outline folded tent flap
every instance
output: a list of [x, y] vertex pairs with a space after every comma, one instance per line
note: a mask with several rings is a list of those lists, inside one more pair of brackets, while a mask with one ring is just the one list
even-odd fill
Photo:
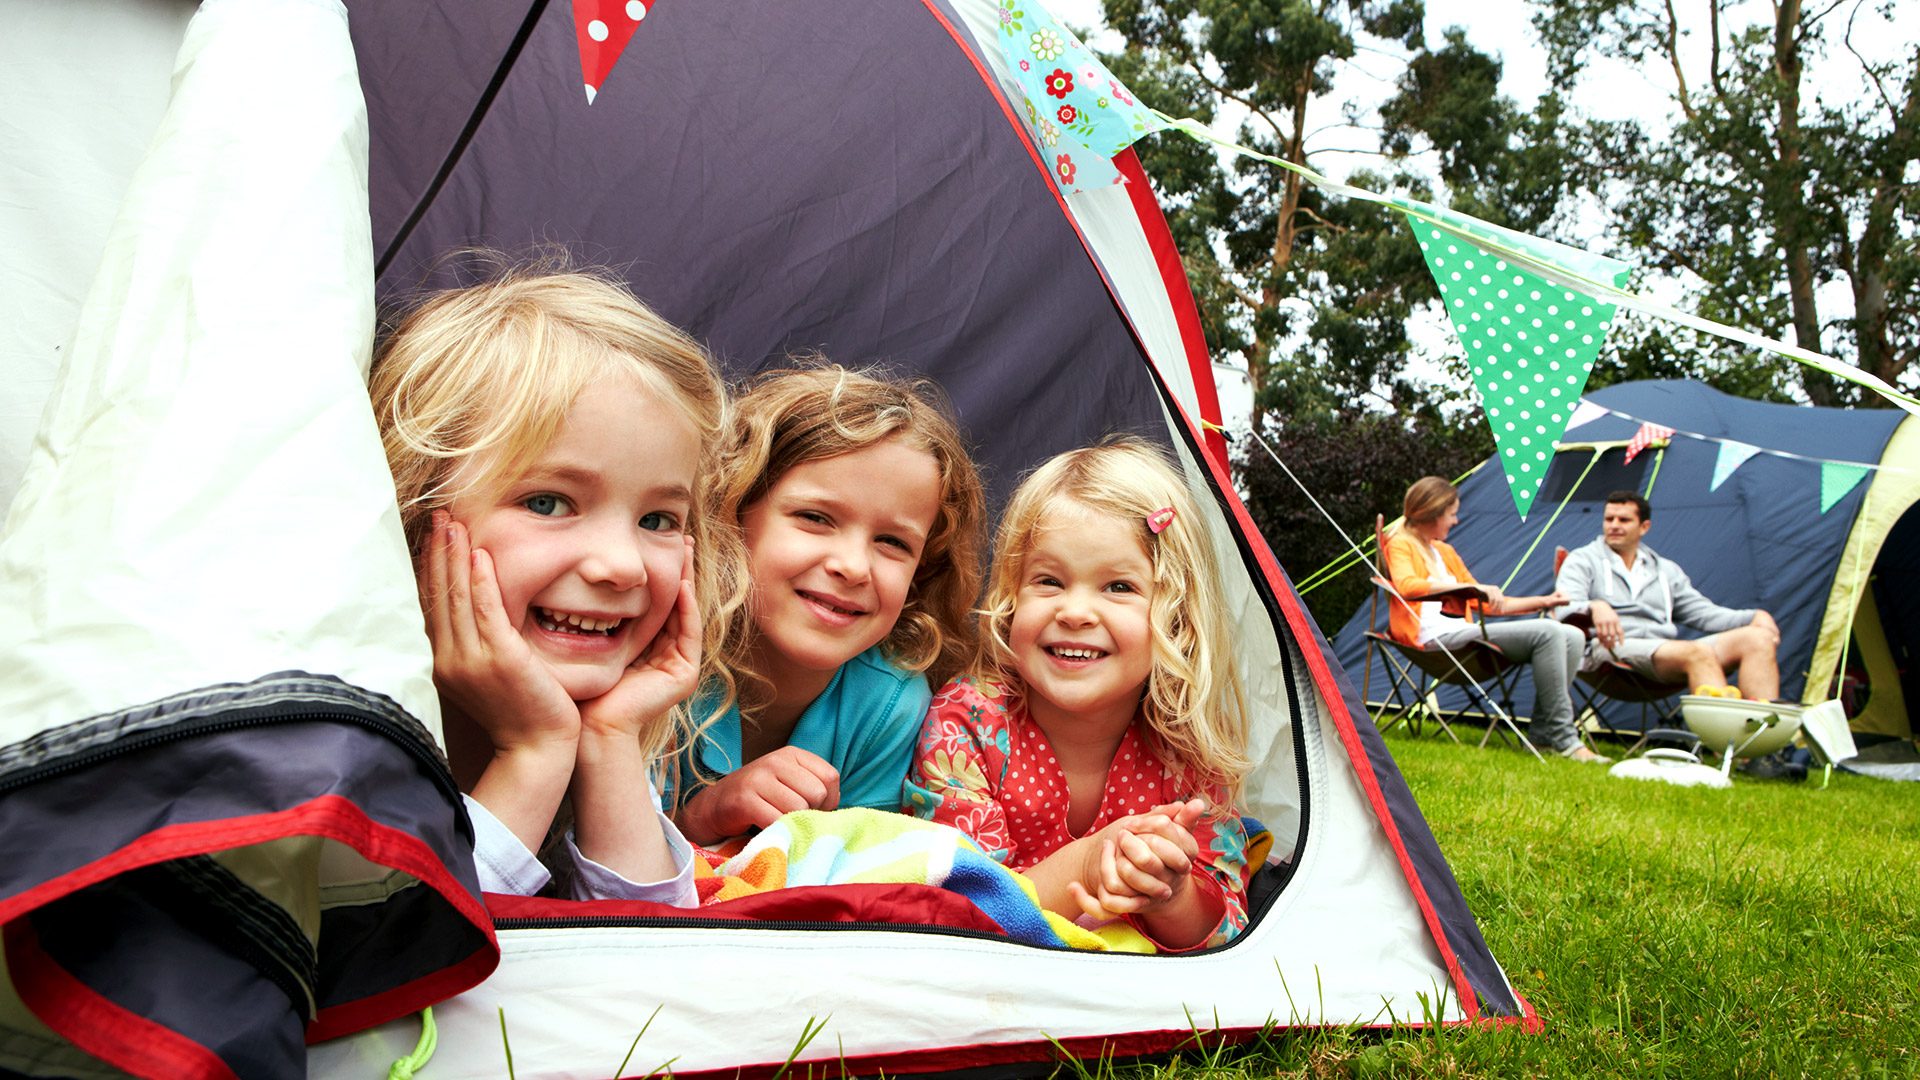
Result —
[[364, 107], [342, 8], [329, 0], [206, 1], [186, 28], [165, 113], [128, 187], [0, 540], [0, 827], [11, 853], [0, 871], [8, 991], [0, 996], [0, 1065], [32, 1073], [74, 1058], [69, 1046], [137, 1076], [287, 1075], [303, 1068], [302, 1042], [396, 1017], [482, 979], [498, 957], [471, 866], [471, 834], [438, 746], [438, 716], [408, 558], [364, 386], [373, 322]]

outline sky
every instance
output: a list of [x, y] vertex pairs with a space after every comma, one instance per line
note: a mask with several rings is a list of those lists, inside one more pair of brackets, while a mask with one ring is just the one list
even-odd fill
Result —
[[[1437, 43], [1449, 26], [1466, 26], [1470, 43], [1503, 61], [1501, 92], [1529, 108], [1547, 88], [1546, 55], [1530, 23], [1535, 5], [1525, 0], [1427, 0], [1426, 38]], [[1573, 102], [1600, 119], [1637, 119], [1656, 128], [1677, 115], [1671, 68], [1661, 60], [1640, 67], [1608, 60], [1592, 65]], [[1894, 0], [1890, 19], [1880, 19], [1870, 2], [1861, 6], [1852, 43], [1868, 56], [1880, 60], [1893, 49], [1906, 54], [1920, 38], [1920, 1]], [[1327, 105], [1317, 110], [1330, 118], [1338, 116], [1337, 102], [1350, 98], [1373, 104], [1387, 97], [1403, 66], [1398, 57], [1363, 52], [1340, 67]], [[1355, 169], [1380, 164], [1377, 154], [1338, 152], [1343, 148], [1370, 145], [1369, 132], [1337, 127], [1321, 130], [1308, 142], [1311, 165], [1338, 179]], [[1105, 51], [1121, 47], [1121, 36], [1103, 26], [1100, 0], [1043, 0], [1068, 26], [1091, 29], [1091, 44]], [[1683, 30], [1682, 51], [1692, 78], [1706, 68], [1709, 49], [1705, 0], [1676, 0]], [[1817, 69], [1831, 81], [1809, 85], [1815, 96], [1858, 95], [1868, 92], [1858, 65], [1831, 61]], [[1230, 430], [1243, 424], [1250, 409], [1250, 394], [1243, 375], [1216, 370], [1224, 417]], [[1418, 346], [1434, 357], [1458, 349], [1449, 327], [1436, 308], [1410, 330]], [[1768, 0], [1723, 0], [1722, 28], [1772, 20]], [[1823, 316], [1850, 313], [1853, 300], [1846, 282], [1833, 282], [1819, 295]], [[1591, 206], [1576, 218], [1573, 228], [1596, 245], [1607, 228], [1603, 209]], [[1684, 302], [1684, 281], [1649, 282], [1648, 291], [1671, 304]], [[1425, 379], [1446, 378], [1435, 362], [1413, 364], [1409, 372]], [[1231, 138], [1238, 117], [1224, 111], [1216, 130]], [[1837, 37], [1849, 5], [1827, 18]], [[1844, 57], [1844, 50], [1836, 39], [1830, 51]]]

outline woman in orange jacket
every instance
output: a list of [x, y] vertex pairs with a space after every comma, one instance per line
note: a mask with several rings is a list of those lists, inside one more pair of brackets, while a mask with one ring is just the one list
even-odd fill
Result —
[[1489, 615], [1522, 615], [1551, 610], [1568, 602], [1562, 593], [1525, 597], [1505, 596], [1497, 586], [1478, 583], [1445, 538], [1458, 520], [1459, 498], [1454, 486], [1443, 478], [1430, 476], [1415, 482], [1405, 494], [1403, 523], [1388, 539], [1385, 552], [1386, 572], [1399, 596], [1390, 602], [1390, 635], [1401, 644], [1423, 649], [1456, 648], [1484, 635], [1510, 659], [1534, 666], [1535, 704], [1531, 725], [1533, 740], [1572, 760], [1607, 761], [1581, 744], [1574, 726], [1570, 684], [1585, 652], [1585, 636], [1580, 630], [1548, 618], [1480, 625], [1444, 610], [1441, 600], [1419, 599], [1456, 585], [1474, 585], [1484, 598], [1466, 601], [1467, 615], [1477, 606]]

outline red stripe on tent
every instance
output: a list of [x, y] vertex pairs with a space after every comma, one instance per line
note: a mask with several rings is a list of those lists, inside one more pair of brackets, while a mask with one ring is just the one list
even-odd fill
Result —
[[[1021, 121], [996, 79], [969, 47], [968, 41], [934, 5], [933, 0], [921, 0], [927, 10], [953, 38], [961, 53], [973, 67], [985, 86], [999, 105], [1003, 115], [1042, 176], [1045, 185], [1099, 277], [1136, 346], [1148, 362], [1148, 368], [1158, 374], [1151, 356], [1139, 331], [1127, 313], [1119, 292], [1072, 212], [1067, 206], [1065, 196], [1060, 190], [1025, 124]], [[1211, 377], [1210, 362], [1203, 363], [1206, 373], [1203, 391], [1197, 384], [1195, 393], [1203, 395], [1200, 399], [1203, 408], [1212, 408], [1214, 417], [1218, 415], [1217, 397]], [[1151, 188], [1142, 188], [1148, 201], [1152, 201]], [[1205, 356], [1204, 338], [1200, 338], [1200, 353]], [[1190, 290], [1187, 294], [1188, 307], [1192, 305]], [[1185, 287], [1184, 271], [1180, 270], [1181, 282]], [[1195, 330], [1198, 337], [1197, 310], [1195, 316]], [[1210, 446], [1203, 435], [1201, 445]], [[1165, 229], [1163, 216], [1160, 220], [1161, 230]], [[1221, 461], [1225, 461], [1223, 439]], [[1176, 303], [1176, 320], [1180, 317]], [[1158, 215], [1158, 208], [1156, 204], [1153, 211]], [[1191, 348], [1189, 348], [1189, 359], [1191, 364]], [[1183, 326], [1182, 335], [1184, 341], [1185, 331]], [[1125, 156], [1132, 157], [1130, 150]], [[1115, 165], [1121, 164], [1116, 157]], [[1176, 250], [1173, 257], [1178, 258]]]
[[[1308, 1033], [1324, 1030], [1325, 1025], [1304, 1024], [1274, 1025], [1209, 1030], [1179, 1029], [904, 1051], [860, 1056], [759, 1064], [737, 1068], [674, 1073], [683, 1080], [718, 1080], [722, 1077], [755, 1080], [782, 1075], [805, 1075], [808, 1064], [824, 1064], [835, 1070], [834, 1075], [901, 1075], [939, 1073], [991, 1066], [1111, 1058], [1129, 1058], [1248, 1043], [1260, 1037], [1291, 1032]], [[1439, 1028], [1498, 1028], [1519, 1025], [1530, 1031], [1538, 1031], [1537, 1020], [1531, 1028], [1518, 1016], [1441, 1022]], [[1433, 1025], [1400, 1023], [1342, 1025], [1355, 1031], [1424, 1031]]]
[[1155, 259], [1186, 352], [1201, 419], [1214, 426], [1204, 429], [1203, 446], [1223, 466], [1228, 460], [1228, 447], [1221, 431], [1222, 416], [1210, 357], [1199, 314], [1181, 256], [1173, 240], [1162, 209], [1134, 149], [1129, 147], [1112, 160], [1127, 181], [1126, 187], [1137, 218]]
[[4, 933], [7, 967], [18, 997], [42, 1023], [80, 1050], [123, 1071], [152, 1080], [239, 1080], [226, 1062], [210, 1049], [167, 1027], [125, 1009], [101, 995], [70, 974], [40, 947], [39, 940], [25, 920], [7, 922]]
[[[931, 0], [921, 0], [926, 9], [954, 40], [961, 53], [973, 67], [998, 104], [1010, 127], [1016, 132], [1038, 171], [1042, 174], [1048, 190], [1097, 268], [1099, 264], [1073, 216], [1066, 206], [1065, 198], [1053, 180], [1053, 175], [992, 73], [987, 69], [969, 46], [969, 39], [961, 34]], [[1110, 294], [1114, 293], [1111, 282], [1107, 282]], [[1101, 270], [1103, 281], [1106, 275]]]
[[[1328, 703], [1339, 734], [1369, 802], [1383, 828], [1469, 1018], [1479, 1016], [1479, 999], [1440, 923], [1438, 914], [1411, 860], [1338, 687], [1324, 656], [1306, 645], [1314, 639], [1311, 626], [1259, 530], [1237, 496], [1223, 462], [1202, 454], [1243, 536], [1247, 539], [1313, 674], [1317, 686]], [[1073, 217], [1031, 139], [995, 79], [969, 47], [965, 39], [930, 0], [922, 0], [928, 11], [949, 33], [1001, 107], [1003, 114], [1046, 179], [1055, 199], [1123, 315], [1125, 310], [1112, 284]], [[1171, 395], [1167, 395], [1173, 411], [1197, 445], [1207, 446], [1204, 430], [1197, 427]], [[1137, 343], [1140, 339], [1130, 320], [1125, 320]], [[1148, 367], [1159, 378], [1159, 373], [1149, 361]]]
[[693, 922], [716, 919], [774, 923], [789, 922], [892, 923], [910, 926], [950, 928], [1004, 936], [1005, 931], [975, 904], [951, 890], [923, 884], [843, 884], [785, 888], [691, 909], [640, 901], [600, 900], [582, 901], [486, 894], [485, 901], [496, 920], [527, 919], [577, 921], [588, 926], [597, 921], [641, 918]]
[[283, 811], [242, 817], [167, 826], [141, 836], [108, 855], [0, 902], [0, 921], [11, 924], [26, 913], [85, 888], [128, 871], [182, 857], [207, 854], [294, 836], [316, 836], [341, 842], [373, 862], [410, 875], [431, 888], [483, 935], [486, 945], [464, 961], [379, 994], [322, 1009], [305, 1034], [310, 1043], [352, 1032], [408, 1014], [478, 984], [498, 965], [499, 951], [491, 920], [482, 904], [457, 881], [426, 843], [402, 831], [375, 822], [347, 798], [329, 794]]

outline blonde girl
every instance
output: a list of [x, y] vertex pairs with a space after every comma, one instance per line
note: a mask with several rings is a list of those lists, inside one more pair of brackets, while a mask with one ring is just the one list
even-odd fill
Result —
[[981, 656], [973, 672], [944, 686], [925, 721], [906, 789], [908, 811], [961, 828], [992, 856], [1031, 877], [1049, 910], [1076, 917], [1125, 918], [1166, 951], [1225, 943], [1245, 925], [1246, 835], [1234, 806], [1247, 770], [1245, 717], [1211, 535], [1187, 488], [1161, 451], [1130, 438], [1066, 453], [1044, 463], [1020, 484], [1001, 523], [986, 601]]
[[897, 810], [913, 742], [930, 697], [927, 673], [943, 679], [957, 670], [973, 648], [971, 611], [980, 581], [982, 487], [956, 426], [931, 386], [815, 362], [811, 366], [766, 374], [739, 395], [718, 498], [718, 515], [744, 535], [748, 595], [730, 614], [723, 659], [738, 696], [728, 702], [725, 683], [710, 683], [694, 705], [697, 718], [718, 714], [680, 758], [678, 824], [694, 843], [710, 844], [763, 827], [787, 811], [855, 806]]
[[608, 277], [536, 268], [499, 270], [485, 283], [432, 295], [406, 314], [379, 350], [370, 389], [417, 569], [451, 763], [474, 818], [481, 885], [490, 892], [533, 893], [549, 880], [535, 857], [570, 787], [576, 833], [568, 838], [576, 894], [693, 904], [691, 850], [659, 808], [648, 766], [675, 739], [677, 708], [712, 666], [719, 620], [703, 617], [727, 597], [730, 536], [712, 525], [710, 448], [726, 428], [724, 390], [702, 349]]

